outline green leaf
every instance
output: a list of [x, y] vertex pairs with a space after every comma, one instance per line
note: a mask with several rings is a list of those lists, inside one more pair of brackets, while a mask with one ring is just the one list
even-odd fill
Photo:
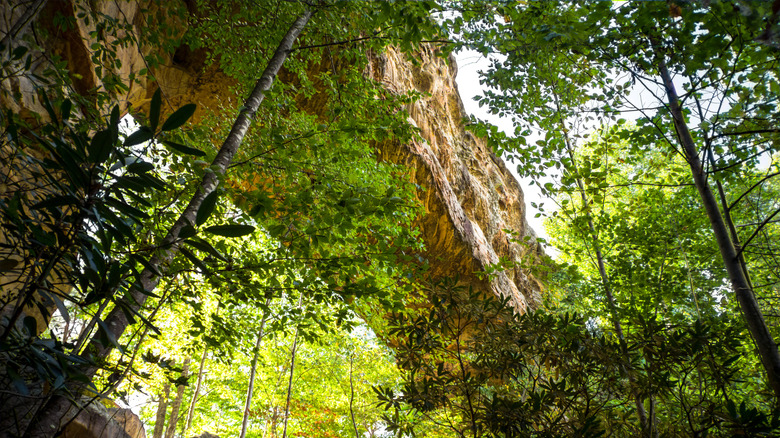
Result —
[[196, 221], [195, 219], [196, 226], [199, 226], [206, 222], [206, 221], [214, 211], [218, 197], [218, 190], [214, 190], [206, 196], [203, 201], [196, 214]]
[[127, 166], [127, 171], [133, 173], [138, 174], [142, 174], [154, 169], [154, 164], [144, 161], [137, 161]]
[[155, 92], [151, 100], [149, 116], [149, 120], [150, 128], [152, 132], [156, 131], [159, 124], [161, 105], [162, 104], [161, 97], [161, 90], [158, 88]]
[[57, 238], [55, 233], [53, 232], [44, 231], [43, 229], [37, 226], [32, 227], [33, 241], [36, 241], [45, 246], [54, 246], [57, 242]]
[[135, 230], [128, 224], [133, 218], [121, 218], [114, 213], [107, 205], [98, 205], [96, 207], [104, 219], [104, 226], [113, 227], [121, 235], [120, 239], [124, 237], [134, 239], [136, 235]]
[[208, 227], [204, 230], [210, 233], [226, 237], [239, 237], [250, 234], [255, 230], [254, 226], [238, 224], [231, 224], [229, 225], [220, 225]]
[[180, 247], [180, 252], [194, 265], [204, 274], [208, 274], [209, 271], [206, 265], [198, 258], [194, 254], [184, 247]]
[[149, 127], [141, 126], [140, 128], [131, 134], [126, 138], [124, 142], [124, 146], [132, 146], [140, 144], [148, 141], [153, 138], [153, 132]]
[[42, 295], [48, 297], [55, 305], [60, 312], [60, 316], [64, 319], [67, 324], [70, 320], [70, 316], [65, 304], [56, 293], [50, 293], [45, 291], [41, 291]]
[[149, 218], [148, 214], [118, 199], [111, 197], [112, 198], [107, 198], [106, 202], [112, 207], [124, 215], [128, 216], [132, 219], [138, 221], [140, 217], [144, 219]]
[[117, 129], [120, 121], [120, 112], [119, 105], [115, 105], [112, 109], [110, 116], [110, 127], [115, 130]]
[[110, 130], [101, 130], [94, 135], [90, 143], [88, 151], [90, 162], [97, 164], [105, 162], [109, 157], [113, 148], [114, 136]]
[[181, 239], [186, 239], [194, 236], [197, 235], [197, 230], [194, 226], [190, 225], [186, 225], [180, 230], [178, 238]]
[[189, 118], [194, 114], [196, 108], [196, 104], [188, 104], [181, 107], [168, 117], [161, 127], [161, 131], [170, 131], [179, 127], [186, 123]]
[[144, 173], [137, 176], [138, 180], [144, 185], [155, 190], [164, 190], [166, 186], [165, 182], [153, 175], [148, 173]]
[[198, 156], [205, 156], [206, 153], [198, 149], [197, 149], [177, 143], [170, 141], [165, 141], [164, 139], [163, 143], [167, 146], [176, 151], [184, 154]]
[[65, 99], [60, 106], [61, 118], [63, 122], [67, 122], [70, 116], [71, 109], [72, 107], [72, 103], [69, 99]]
[[30, 208], [34, 210], [43, 209], [55, 209], [62, 206], [67, 205], [78, 205], [80, 201], [77, 197], [70, 195], [61, 195], [55, 196], [37, 203]]
[[201, 251], [211, 255], [224, 261], [228, 261], [219, 251], [214, 248], [211, 244], [204, 240], [193, 240], [189, 239], [184, 241], [191, 246]]
[[51, 121], [55, 122], [56, 124], [57, 120], [56, 114], [48, 97], [46, 93], [41, 93], [41, 99], [47, 112], [50, 117]]
[[9, 109], [6, 113], [6, 119], [8, 123], [8, 130], [9, 134], [14, 143], [19, 144], [19, 141], [17, 125], [14, 121], [13, 112]]
[[118, 187], [141, 193], [146, 191], [147, 187], [140, 183], [137, 177], [127, 176], [122, 176], [116, 180], [115, 184], [113, 184], [111, 188]]
[[23, 325], [27, 330], [30, 335], [34, 336], [38, 334], [37, 327], [37, 322], [35, 318], [31, 316], [26, 316], [23, 320]]
[[7, 259], [0, 260], [0, 272], [9, 271], [14, 269], [20, 262], [21, 261], [5, 258]]
[[103, 341], [107, 340], [116, 347], [118, 351], [123, 352], [123, 349], [119, 343], [116, 336], [112, 333], [104, 321], [98, 318], [96, 320], [99, 326], [99, 333]]
[[139, 254], [131, 254], [130, 258], [134, 260], [143, 266], [147, 270], [148, 270], [157, 276], [162, 276], [159, 270], [149, 262], [146, 258]]
[[12, 52], [12, 59], [15, 60], [19, 60], [27, 53], [28, 49], [27, 47], [23, 46], [17, 46]]

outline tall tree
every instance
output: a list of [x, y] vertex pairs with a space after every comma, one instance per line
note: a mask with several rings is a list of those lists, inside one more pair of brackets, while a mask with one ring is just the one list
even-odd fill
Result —
[[[246, 394], [240, 435], [239, 438], [244, 438], [247, 431], [252, 400], [254, 393], [254, 389], [255, 379], [257, 372], [258, 359], [260, 354], [260, 348], [262, 344], [262, 340], [264, 335], [264, 330], [268, 315], [264, 314], [256, 337], [256, 341], [254, 346], [249, 378], [248, 387]], [[270, 300], [267, 300], [266, 305], [270, 305]]]
[[197, 380], [190, 403], [185, 424], [182, 431], [182, 435], [186, 435], [186, 432], [190, 429], [192, 422], [196, 405], [200, 394], [200, 391], [203, 380], [206, 360], [208, 356], [208, 347], [205, 347], [202, 353], [198, 371]]
[[[632, 153], [638, 153], [645, 144], [665, 145], [669, 155], [679, 154], [689, 162], [691, 181], [700, 189], [699, 193], [732, 288], [753, 339], [769, 385], [776, 399], [780, 399], [780, 361], [773, 337], [759, 307], [729, 232], [708, 183], [708, 173], [717, 173], [722, 183], [732, 183], [740, 168], [755, 166], [778, 133], [771, 125], [778, 116], [771, 103], [777, 98], [777, 87], [761, 86], [750, 89], [738, 83], [740, 79], [766, 84], [777, 83], [777, 53], [753, 39], [762, 31], [761, 17], [766, 16], [769, 5], [756, 3], [735, 8], [728, 2], [670, 3], [587, 3], [547, 2], [513, 9], [499, 5], [480, 9], [488, 13], [466, 30], [476, 47], [487, 52], [494, 49], [506, 55], [506, 59], [497, 59], [485, 77], [485, 83], [501, 92], [489, 92], [484, 99], [496, 112], [513, 115], [521, 126], [515, 134], [522, 134], [524, 129], [541, 128], [547, 137], [539, 142], [538, 152], [524, 145], [521, 138], [507, 139], [496, 137], [496, 145], [510, 156], [525, 161], [520, 173], [535, 175], [559, 163], [564, 142], [553, 134], [554, 121], [560, 116], [593, 129], [594, 125], [626, 122], [618, 117], [623, 111], [639, 114], [640, 129], [625, 132], [633, 141]], [[553, 105], [550, 88], [554, 86], [583, 87], [570, 99]], [[560, 77], [549, 83], [542, 80], [550, 69], [549, 61], [536, 55], [540, 51], [553, 54]], [[715, 167], [706, 168], [701, 158], [714, 157]], [[674, 73], [686, 94], [677, 96]], [[459, 18], [452, 21], [459, 27], [464, 21]], [[642, 97], [630, 93], [643, 89]], [[505, 18], [496, 22], [495, 15]]]
[[165, 423], [167, 412], [171, 384], [170, 382], [166, 382], [160, 395], [159, 398], [157, 410], [155, 418], [155, 426], [152, 434], [153, 438], [162, 438], [165, 430]]

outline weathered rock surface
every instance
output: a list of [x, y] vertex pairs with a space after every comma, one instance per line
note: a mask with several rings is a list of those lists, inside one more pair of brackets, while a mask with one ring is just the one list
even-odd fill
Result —
[[518, 244], [506, 230], [520, 236], [535, 236], [526, 220], [523, 193], [517, 181], [502, 161], [489, 150], [484, 140], [477, 138], [464, 127], [465, 110], [455, 82], [457, 69], [454, 58], [444, 59], [430, 46], [423, 46], [417, 54], [417, 63], [412, 63], [397, 51], [391, 49], [374, 60], [370, 75], [379, 80], [390, 90], [401, 92], [415, 90], [428, 95], [409, 105], [408, 111], [413, 124], [418, 127], [424, 140], [394, 148], [388, 147], [381, 151], [382, 158], [403, 163], [416, 170], [416, 182], [426, 189], [418, 193], [427, 209], [420, 222], [434, 274], [445, 276], [458, 275], [471, 283], [484, 285], [495, 295], [509, 297], [519, 311], [524, 311], [529, 306], [534, 307], [539, 298], [540, 284], [517, 264], [512, 271], [497, 272], [489, 281], [482, 282], [473, 275], [504, 258], [517, 262], [530, 255], [532, 260], [541, 253], [536, 243]]
[[[445, 59], [437, 55], [432, 47], [422, 47], [418, 54], [418, 63], [413, 64], [399, 52], [391, 49], [373, 58], [367, 75], [382, 82], [389, 90], [401, 93], [408, 90], [416, 90], [426, 95], [409, 106], [410, 121], [420, 129], [423, 140], [404, 145], [385, 145], [380, 152], [382, 159], [404, 164], [413, 169], [416, 181], [422, 189], [417, 193], [427, 212], [419, 221], [434, 276], [459, 276], [462, 280], [499, 296], [510, 297], [518, 311], [523, 312], [538, 301], [541, 287], [535, 279], [517, 265], [513, 270], [496, 273], [490, 280], [481, 280], [474, 274], [504, 258], [518, 262], [526, 256], [535, 257], [540, 250], [535, 243], [521, 244], [513, 241], [505, 229], [522, 236], [534, 236], [526, 221], [522, 190], [503, 162], [490, 152], [484, 141], [475, 137], [463, 128], [464, 109], [454, 81], [457, 70], [453, 59]], [[204, 67], [203, 53], [178, 53], [153, 71], [158, 83], [134, 83], [128, 79], [146, 65], [137, 46], [118, 47], [121, 68], [115, 69], [116, 77], [128, 86], [127, 90], [114, 96], [118, 102], [138, 108], [143, 106], [158, 85], [174, 107], [188, 102], [197, 103], [200, 112], [217, 111], [228, 100], [240, 102], [242, 96], [226, 96], [234, 81], [213, 67]], [[77, 25], [69, 30], [48, 29], [57, 37], [39, 43], [45, 47], [45, 57], [40, 57], [35, 67], [39, 70], [45, 68], [45, 60], [56, 54], [67, 62], [77, 93], [89, 93], [93, 87], [103, 87], [90, 56], [92, 24], [86, 24], [77, 17], [77, 8], [71, 1], [50, 1], [38, 18], [42, 24], [57, 12], [72, 18]], [[3, 80], [0, 101], [3, 107], [18, 111], [43, 112], [34, 92], [34, 79], [19, 77]], [[133, 1], [90, 2], [91, 7], [106, 15], [123, 19], [132, 24], [131, 32], [141, 32], [146, 21], [137, 2]], [[0, 26], [9, 29], [19, 14], [6, 11]]]
[[146, 438], [144, 425], [138, 417], [130, 410], [117, 407], [106, 407], [97, 401], [88, 405], [64, 430], [62, 436], [64, 438]]

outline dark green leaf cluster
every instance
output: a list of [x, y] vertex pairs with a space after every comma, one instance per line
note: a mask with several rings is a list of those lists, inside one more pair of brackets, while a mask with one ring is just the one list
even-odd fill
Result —
[[[621, 340], [601, 329], [595, 318], [564, 311], [541, 311], [519, 316], [505, 304], [473, 292], [448, 279], [425, 290], [433, 299], [433, 305], [394, 315], [387, 334], [405, 378], [402, 388], [376, 388], [380, 402], [388, 411], [385, 420], [394, 431], [412, 433], [426, 420], [449, 430], [449, 436], [478, 437], [641, 435], [641, 429], [634, 419], [633, 386], [656, 400], [658, 422], [663, 434], [670, 436], [728, 436], [732, 433], [772, 434], [779, 424], [739, 388], [743, 384], [740, 360], [744, 343], [739, 341], [740, 326], [720, 315], [677, 324], [637, 315], [628, 338]], [[567, 276], [566, 282], [582, 282]]]
[[[139, 289], [138, 276], [152, 254], [148, 242], [138, 237], [153, 208], [154, 193], [166, 190], [166, 183], [159, 177], [155, 166], [133, 146], [142, 133], [152, 132], [151, 128], [141, 127], [120, 142], [119, 108], [114, 106], [105, 126], [93, 131], [88, 125], [71, 120], [72, 101], [65, 99], [56, 110], [44, 93], [43, 100], [51, 122], [33, 129], [10, 111], [3, 120], [7, 140], [3, 143], [4, 195], [0, 202], [2, 208], [4, 269], [3, 276], [2, 328], [0, 343], [4, 363], [15, 386], [21, 388], [31, 381], [38, 392], [43, 382], [54, 383], [53, 387], [62, 391], [70, 380], [84, 380], [75, 363], [82, 367], [93, 359], [88, 355], [80, 356], [90, 333], [95, 326], [104, 345], [122, 347], [104, 324], [102, 312], [107, 306], [120, 305], [119, 299], [132, 288]], [[52, 331], [52, 339], [39, 338], [55, 309], [66, 326], [81, 323], [81, 316], [87, 316], [79, 339], [58, 338]], [[35, 378], [19, 379], [20, 373], [10, 373], [12, 369], [36, 370]], [[174, 128], [182, 117], [174, 113], [163, 125], [166, 131]], [[128, 319], [148, 320], [130, 307], [123, 307]]]

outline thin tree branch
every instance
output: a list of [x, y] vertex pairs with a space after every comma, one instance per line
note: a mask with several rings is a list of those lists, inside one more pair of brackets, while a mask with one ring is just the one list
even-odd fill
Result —
[[[12, 40], [18, 40], [17, 36], [25, 31], [26, 29], [37, 16], [43, 8], [47, 2], [47, 0], [37, 0], [24, 12], [14, 24], [6, 35], [0, 41], [0, 46], [4, 47], [8, 54], [10, 52]], [[4, 8], [10, 8], [6, 5]]]
[[738, 251], [737, 254], [741, 254], [744, 249], [748, 246], [753, 238], [758, 234], [761, 229], [769, 223], [773, 217], [780, 213], [780, 209], [777, 209], [776, 211], [767, 217], [751, 235], [745, 242]]
[[731, 132], [724, 132], [716, 135], [710, 138], [714, 139], [731, 136], [749, 135], [756, 134], [776, 133], [780, 133], [780, 129], [773, 128], [771, 129], [760, 129], [743, 131], [735, 132], [737, 131]]
[[766, 176], [751, 186], [748, 190], [744, 192], [733, 202], [728, 206], [728, 210], [732, 210], [744, 197], [761, 184], [765, 181], [775, 176], [780, 175], [780, 172], [776, 172]]

